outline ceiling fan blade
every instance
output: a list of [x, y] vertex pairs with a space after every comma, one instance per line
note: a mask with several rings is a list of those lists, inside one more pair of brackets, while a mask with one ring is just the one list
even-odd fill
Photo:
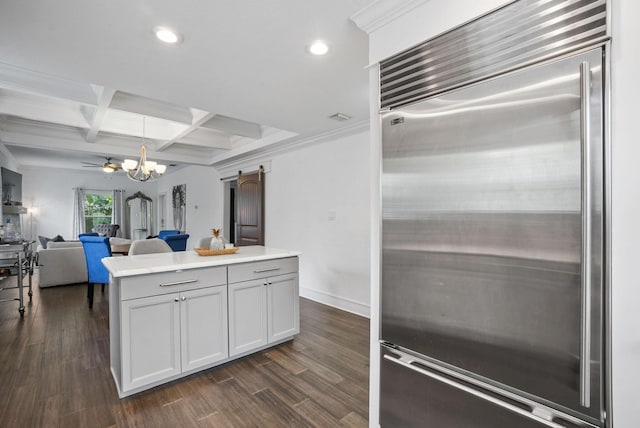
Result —
[[101, 164], [90, 162], [81, 161], [80, 164], [84, 164], [83, 167], [89, 167], [105, 169], [110, 169], [115, 172], [122, 169], [121, 161], [112, 157], [108, 156], [103, 156], [101, 157], [107, 161]]

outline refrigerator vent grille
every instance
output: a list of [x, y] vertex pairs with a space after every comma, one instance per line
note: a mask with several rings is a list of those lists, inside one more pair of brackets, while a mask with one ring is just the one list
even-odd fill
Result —
[[589, 46], [607, 39], [606, 0], [519, 0], [383, 61], [380, 68], [381, 105], [383, 109], [396, 107], [515, 69], [531, 63]]

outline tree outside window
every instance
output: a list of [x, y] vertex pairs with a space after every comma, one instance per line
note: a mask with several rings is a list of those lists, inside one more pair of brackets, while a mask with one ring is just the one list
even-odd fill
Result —
[[110, 224], [112, 220], [113, 204], [113, 199], [112, 195], [85, 194], [84, 212], [85, 214], [85, 231], [91, 231], [97, 224]]

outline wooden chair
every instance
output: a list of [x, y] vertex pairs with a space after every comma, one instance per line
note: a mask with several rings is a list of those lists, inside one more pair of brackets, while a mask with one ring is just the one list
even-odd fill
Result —
[[109, 237], [91, 236], [80, 236], [79, 239], [83, 246], [87, 266], [88, 278], [88, 292], [87, 296], [89, 303], [89, 308], [92, 308], [94, 295], [94, 284], [102, 284], [102, 291], [104, 294], [104, 287], [109, 281], [109, 274], [107, 269], [102, 263], [103, 258], [112, 256], [111, 247], [109, 241]]

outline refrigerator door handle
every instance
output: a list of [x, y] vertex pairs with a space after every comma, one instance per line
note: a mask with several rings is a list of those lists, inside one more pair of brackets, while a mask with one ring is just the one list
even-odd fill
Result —
[[412, 364], [413, 360], [405, 355], [395, 358], [389, 355], [385, 354], [384, 359], [431, 378], [435, 380], [484, 400], [525, 417], [552, 428], [567, 428], [564, 426], [552, 421], [552, 414], [544, 408], [535, 407], [530, 410], [524, 409], [478, 390], [431, 371], [425, 369]]
[[581, 284], [581, 337], [580, 360], [580, 404], [584, 407], [590, 407], [591, 387], [590, 383], [591, 315], [591, 279], [592, 268], [591, 263], [592, 243], [591, 239], [592, 217], [591, 213], [592, 195], [591, 179], [592, 175], [591, 167], [590, 120], [590, 95], [591, 79], [589, 62], [583, 61], [580, 65], [580, 133], [582, 152], [582, 169], [581, 173], [582, 189], [582, 227]]

